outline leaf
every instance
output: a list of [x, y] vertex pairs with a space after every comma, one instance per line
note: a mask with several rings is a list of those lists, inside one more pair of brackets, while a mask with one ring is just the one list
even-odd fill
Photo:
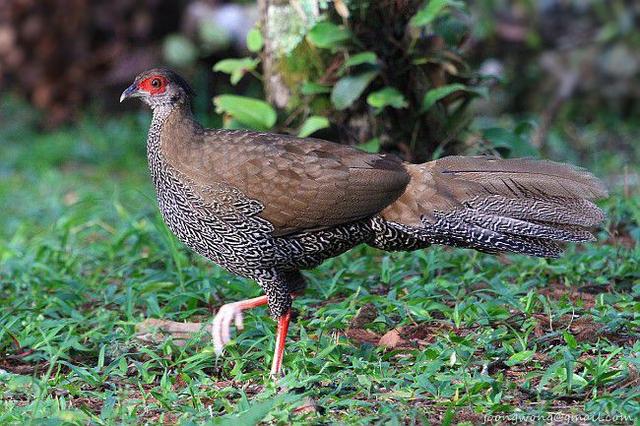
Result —
[[262, 49], [264, 45], [262, 35], [259, 29], [253, 27], [248, 33], [246, 38], [246, 42], [248, 50], [252, 52], [258, 52]]
[[355, 146], [357, 148], [365, 152], [372, 153], [376, 153], [380, 152], [381, 142], [379, 138], [372, 138], [372, 139], [364, 143]]
[[449, 407], [443, 417], [442, 421], [441, 426], [450, 426], [453, 422], [455, 418], [456, 412], [453, 407]]
[[269, 399], [251, 404], [247, 410], [237, 415], [227, 415], [223, 417], [218, 417], [214, 418], [211, 424], [219, 426], [235, 426], [244, 424], [245, 425], [257, 425], [266, 417], [276, 404], [282, 400], [282, 396], [277, 396], [279, 397]]
[[489, 141], [494, 148], [499, 148], [508, 149], [510, 157], [537, 157], [539, 154], [535, 148], [530, 144], [527, 137], [515, 133], [503, 128], [496, 127], [482, 130], [482, 136], [485, 140]]
[[496, 128], [488, 128], [483, 130], [482, 133], [483, 138], [490, 142], [494, 148], [506, 148], [510, 150], [514, 146], [518, 143], [518, 136], [504, 128], [494, 127]]
[[153, 293], [168, 289], [176, 288], [176, 284], [174, 282], [164, 281], [151, 281], [144, 284], [139, 287], [140, 294]]
[[209, 54], [223, 50], [229, 47], [233, 40], [230, 32], [218, 25], [212, 20], [203, 20], [198, 27], [198, 37], [201, 42], [201, 48], [203, 49], [203, 53], [207, 53]]
[[298, 137], [306, 137], [312, 134], [321, 129], [329, 127], [330, 124], [328, 119], [326, 117], [318, 116], [311, 116], [305, 120], [298, 133]]
[[563, 348], [562, 353], [563, 354], [564, 366], [566, 371], [567, 387], [567, 392], [571, 392], [573, 385], [573, 380], [575, 373], [574, 374], [575, 361], [572, 355], [568, 349]]
[[377, 56], [374, 52], [366, 51], [367, 52], [362, 52], [352, 56], [344, 63], [343, 67], [351, 67], [363, 64], [376, 64], [378, 60]]
[[404, 342], [400, 335], [399, 329], [392, 329], [382, 336], [378, 342], [378, 346], [386, 347], [387, 348], [392, 349], [398, 346]]
[[273, 127], [276, 121], [277, 117], [276, 113], [272, 106], [261, 100], [242, 96], [232, 95], [221, 95], [214, 98], [213, 102], [216, 107], [216, 112], [229, 114], [242, 123], [259, 130], [267, 130]]
[[454, 83], [429, 90], [425, 95], [423, 99], [421, 112], [424, 112], [430, 109], [436, 102], [457, 91], [464, 90], [468, 90], [467, 86], [459, 83]]
[[231, 75], [230, 81], [233, 85], [237, 84], [242, 77], [246, 74], [246, 72], [255, 70], [259, 62], [258, 59], [251, 58], [245, 57], [247, 58], [231, 59], [225, 59], [218, 62], [213, 66], [213, 71], [226, 73]]
[[578, 347], [578, 343], [576, 339], [572, 334], [565, 330], [563, 333], [563, 337], [569, 348], [574, 350]]
[[312, 44], [320, 48], [334, 48], [339, 46], [343, 42], [351, 38], [351, 33], [345, 28], [326, 21], [323, 21], [316, 24], [307, 34], [307, 40]]
[[301, 93], [304, 95], [312, 95], [317, 94], [330, 93], [332, 89], [330, 86], [320, 84], [312, 82], [306, 82], [302, 84]]
[[518, 364], [525, 363], [531, 360], [536, 352], [529, 350], [518, 352], [513, 354], [509, 358], [505, 363], [508, 366], [512, 366]]
[[559, 376], [560, 370], [562, 369], [563, 359], [554, 363], [550, 366], [547, 369], [540, 380], [539, 384], [536, 386], [539, 392], [543, 390], [545, 385], [547, 385], [551, 379], [555, 376]]
[[331, 100], [337, 110], [344, 110], [353, 104], [361, 95], [369, 84], [377, 75], [377, 71], [370, 71], [360, 74], [347, 76], [340, 79], [335, 85], [331, 93]]
[[392, 87], [386, 87], [378, 91], [371, 93], [367, 98], [367, 103], [373, 107], [381, 109], [387, 106], [390, 106], [394, 108], [406, 108], [408, 104], [402, 93], [396, 89]]
[[429, 0], [427, 4], [413, 16], [410, 22], [413, 27], [418, 27], [427, 25], [436, 19], [447, 6], [462, 7], [463, 5], [461, 2], [448, 0]]
[[192, 64], [197, 59], [198, 53], [196, 48], [193, 44], [187, 37], [180, 35], [170, 35], [164, 40], [163, 47], [163, 54], [167, 61], [172, 64], [178, 66], [184, 66]]

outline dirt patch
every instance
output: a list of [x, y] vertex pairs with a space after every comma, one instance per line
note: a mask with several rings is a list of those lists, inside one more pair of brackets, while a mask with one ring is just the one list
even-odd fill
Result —
[[345, 335], [351, 340], [360, 343], [367, 343], [391, 349], [413, 349], [425, 347], [434, 342], [444, 329], [448, 331], [453, 330], [452, 326], [445, 322], [434, 321], [427, 323], [423, 323], [391, 329], [382, 336], [369, 330], [358, 328], [350, 328], [345, 331]]
[[557, 332], [567, 330], [580, 342], [585, 342], [592, 343], [601, 338], [605, 338], [617, 344], [631, 345], [638, 340], [638, 335], [622, 333], [619, 330], [614, 332], [610, 330], [603, 324], [596, 322], [591, 315], [585, 315], [579, 316], [567, 314], [557, 318], [550, 319], [547, 315], [539, 314], [534, 315], [537, 321], [534, 331], [534, 335], [541, 341], [545, 341], [549, 343], [563, 340], [563, 336]]
[[94, 414], [98, 415], [100, 414], [104, 404], [103, 400], [95, 398], [81, 397], [77, 397], [68, 399], [70, 406], [92, 412]]
[[33, 362], [29, 362], [19, 359], [15, 357], [8, 357], [4, 359], [0, 359], [0, 369], [7, 371], [14, 374], [27, 375], [40, 374], [46, 372], [49, 366], [49, 362], [45, 361]]
[[377, 345], [380, 340], [381, 336], [369, 330], [362, 329], [356, 328], [350, 328], [345, 331], [345, 335], [351, 340], [358, 343], [368, 343], [373, 345]]
[[371, 323], [375, 320], [378, 315], [378, 311], [376, 307], [371, 303], [367, 303], [360, 308], [350, 322], [349, 327], [355, 329], [360, 329]]
[[569, 287], [557, 281], [553, 281], [546, 286], [538, 290], [539, 293], [553, 300], [560, 300], [566, 296], [573, 304], [581, 304], [586, 310], [595, 307], [597, 294], [610, 291], [609, 286], [588, 286], [577, 288]]

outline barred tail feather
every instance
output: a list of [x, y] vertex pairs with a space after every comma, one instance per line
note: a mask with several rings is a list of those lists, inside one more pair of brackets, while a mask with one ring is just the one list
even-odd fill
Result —
[[584, 170], [563, 164], [526, 159], [504, 160], [487, 157], [449, 157], [420, 165], [406, 165], [413, 178], [402, 197], [382, 212], [382, 217], [388, 221], [409, 227], [418, 233], [425, 242], [471, 248], [488, 253], [511, 252], [542, 257], [556, 257], [561, 255], [564, 242], [587, 242], [595, 239], [590, 230], [604, 220], [604, 214], [592, 201], [607, 196], [606, 191], [599, 180]]

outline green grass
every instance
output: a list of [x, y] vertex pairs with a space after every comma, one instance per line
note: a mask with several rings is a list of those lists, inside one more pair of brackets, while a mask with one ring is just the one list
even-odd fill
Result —
[[[262, 420], [280, 425], [295, 422], [358, 424], [476, 424], [497, 415], [542, 416], [554, 414], [589, 416], [596, 423], [607, 423], [605, 416], [619, 416], [624, 424], [640, 417], [640, 227], [640, 201], [616, 192], [604, 204], [610, 218], [597, 243], [570, 249], [564, 258], [551, 261], [514, 256], [490, 257], [470, 251], [435, 248], [419, 252], [390, 254], [360, 247], [307, 273], [310, 285], [305, 295], [294, 302], [298, 316], [290, 332], [284, 366], [287, 374], [279, 390], [268, 378], [276, 325], [263, 308], [247, 313], [244, 332], [238, 333], [223, 358], [217, 358], [206, 335], [196, 336], [180, 347], [170, 340], [151, 345], [135, 338], [135, 325], [147, 318], [208, 321], [222, 303], [259, 295], [256, 284], [230, 275], [181, 246], [164, 227], [158, 215], [146, 171], [144, 141], [149, 115], [103, 120], [86, 118], [76, 126], [46, 134], [27, 131], [32, 119], [18, 108], [11, 125], [2, 130], [0, 157], [0, 424], [108, 424], [175, 423], [249, 424]], [[403, 341], [392, 349], [378, 346], [379, 337], [396, 328]], [[305, 414], [292, 411], [310, 398], [318, 408]]]

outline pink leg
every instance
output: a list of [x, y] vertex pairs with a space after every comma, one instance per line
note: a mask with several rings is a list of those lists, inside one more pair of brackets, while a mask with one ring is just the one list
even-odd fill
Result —
[[291, 310], [288, 310], [287, 313], [280, 317], [278, 320], [275, 349], [270, 375], [274, 379], [278, 379], [281, 373], [282, 363], [287, 335], [291, 316]]
[[[254, 298], [223, 305], [219, 310], [214, 319], [212, 327], [212, 334], [215, 351], [218, 355], [222, 354], [225, 345], [230, 341], [231, 336], [230, 329], [232, 320], [238, 330], [243, 330], [243, 311], [249, 309], [264, 305], [268, 303], [266, 295]], [[286, 339], [291, 317], [291, 310], [278, 319], [275, 348], [272, 366], [270, 375], [276, 380], [281, 372]]]

